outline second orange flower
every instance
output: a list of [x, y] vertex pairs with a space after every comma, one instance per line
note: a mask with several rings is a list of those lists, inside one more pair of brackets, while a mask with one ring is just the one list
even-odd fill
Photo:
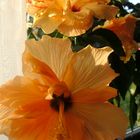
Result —
[[96, 17], [100, 19], [111, 19], [117, 14], [118, 10], [119, 9], [114, 6], [106, 5], [111, 1], [109, 0], [27, 0], [27, 5], [28, 13], [34, 16], [35, 20], [34, 25], [35, 26], [41, 27], [47, 34], [51, 33], [56, 29], [61, 33], [67, 36], [76, 36], [80, 35], [84, 33], [92, 26], [93, 22], [93, 18]]

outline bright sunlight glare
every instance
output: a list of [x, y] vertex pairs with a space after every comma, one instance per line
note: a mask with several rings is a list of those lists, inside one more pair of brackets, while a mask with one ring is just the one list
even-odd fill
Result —
[[140, 0], [129, 0], [129, 2], [132, 2], [134, 4], [140, 3]]

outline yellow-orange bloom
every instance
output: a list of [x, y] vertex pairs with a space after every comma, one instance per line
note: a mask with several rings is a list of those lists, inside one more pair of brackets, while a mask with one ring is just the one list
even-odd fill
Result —
[[47, 34], [51, 33], [56, 29], [63, 34], [67, 36], [76, 36], [84, 33], [90, 28], [93, 23], [93, 17], [95, 17], [103, 19], [110, 19], [114, 17], [117, 13], [118, 9], [117, 8], [106, 4], [110, 2], [110, 0], [27, 0], [27, 9], [28, 13], [29, 13], [35, 17], [35, 21], [34, 26], [38, 26], [44, 29]]
[[71, 42], [67, 39], [62, 40], [45, 36], [39, 41], [31, 40], [27, 41], [27, 47], [23, 57], [23, 66], [24, 76], [15, 78], [15, 79], [0, 87], [0, 114], [1, 118], [0, 123], [0, 133], [5, 133], [10, 139], [19, 140], [113, 140], [116, 138], [123, 138], [125, 134], [125, 130], [127, 126], [127, 118], [121, 110], [106, 101], [116, 95], [116, 90], [106, 85], [116, 76], [116, 75], [107, 63], [108, 51], [100, 49], [96, 49], [89, 46], [77, 53], [73, 53], [70, 48]]
[[138, 50], [138, 44], [134, 41], [133, 36], [134, 36], [134, 32], [136, 24], [136, 20], [137, 21], [135, 17], [131, 15], [127, 15], [124, 17], [116, 18], [112, 20], [108, 21], [106, 21], [103, 27], [104, 28], [111, 30], [119, 37], [122, 42], [124, 49], [126, 53], [126, 57], [121, 59], [125, 60], [123, 61], [128, 61], [130, 58], [132, 54], [132, 52]]

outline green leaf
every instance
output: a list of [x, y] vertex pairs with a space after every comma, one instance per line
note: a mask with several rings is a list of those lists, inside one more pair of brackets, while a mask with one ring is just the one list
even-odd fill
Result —
[[110, 30], [101, 28], [100, 28], [96, 30], [95, 30], [91, 33], [89, 35], [89, 41], [96, 47], [101, 48], [105, 46], [110, 46], [114, 51], [117, 55], [121, 56], [125, 56], [125, 53], [122, 47], [122, 43], [115, 33]]
[[134, 39], [136, 42], [140, 42], [140, 20], [136, 22], [136, 25], [134, 33]]
[[76, 37], [70, 37], [71, 43], [72, 41], [72, 46], [71, 47], [73, 52], [78, 52], [79, 51], [88, 45], [87, 42], [83, 36], [80, 36]]
[[36, 40], [40, 40], [41, 39], [44, 34], [45, 36], [45, 34], [41, 28], [33, 28], [29, 27], [27, 31], [27, 39], [33, 39], [34, 38]]
[[138, 50], [135, 55], [135, 64], [136, 62], [134, 73], [134, 82], [140, 89], [140, 50]]
[[137, 119], [137, 111], [138, 107], [136, 103], [135, 102], [135, 95], [132, 95], [131, 93], [130, 98], [130, 108], [129, 117], [131, 130], [133, 130], [135, 124]]
[[33, 29], [32, 28], [28, 28], [27, 31], [27, 39], [33, 39], [34, 38], [35, 40], [35, 37], [33, 33]]
[[88, 31], [87, 33], [80, 36], [74, 37], [70, 37], [70, 39], [72, 42], [72, 48], [75, 48], [76, 46], [80, 46], [79, 49], [79, 50], [77, 48], [76, 51], [78, 50], [78, 51], [81, 49], [87, 46], [88, 45], [90, 45], [97, 48], [100, 48], [108, 46], [112, 48], [115, 52], [117, 55], [121, 56], [125, 56], [125, 53], [122, 47], [122, 44], [120, 40], [115, 33], [110, 30], [101, 28], [98, 29], [93, 31]]
[[124, 7], [123, 2], [121, 2], [117, 0], [111, 0], [110, 5], [112, 5], [112, 4], [118, 7], [119, 9], [119, 17], [122, 16], [124, 16], [128, 14], [128, 12]]
[[131, 67], [133, 66], [131, 61], [131, 63], [129, 62], [126, 64], [122, 62], [124, 61], [121, 61], [118, 55], [114, 52], [112, 52], [109, 56], [108, 58], [109, 62], [110, 63], [112, 68], [114, 69], [116, 73], [119, 73], [119, 76], [114, 79], [110, 84], [110, 86], [114, 87], [114, 88], [118, 89], [119, 92], [122, 98], [125, 99], [126, 94], [129, 88], [129, 87], [133, 80], [133, 70], [135, 68]]
[[76, 46], [72, 45], [71, 47], [73, 52], [77, 52], [84, 48], [84, 46], [80, 45], [74, 45]]
[[50, 34], [49, 35], [49, 36], [57, 38], [63, 38], [63, 35], [56, 30]]
[[140, 71], [135, 71], [134, 74], [134, 82], [140, 89]]
[[43, 35], [46, 35], [42, 29], [41, 28], [37, 28], [37, 32], [36, 36], [41, 39]]

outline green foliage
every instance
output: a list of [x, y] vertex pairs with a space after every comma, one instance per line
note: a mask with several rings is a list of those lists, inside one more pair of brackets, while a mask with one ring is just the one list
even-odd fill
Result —
[[127, 0], [111, 0], [110, 4], [112, 4], [118, 7], [119, 8], [119, 12], [118, 17], [123, 16], [124, 16], [130, 13], [134, 15], [136, 17], [140, 17], [140, 3], [139, 3], [135, 5]]
[[140, 20], [138, 20], [136, 24], [136, 26], [134, 34], [134, 39], [136, 42], [140, 42]]
[[133, 131], [133, 128], [137, 119], [137, 111], [138, 107], [136, 103], [135, 102], [135, 95], [130, 94], [130, 110], [129, 114], [130, 126]]
[[[112, 68], [114, 69], [116, 73], [119, 73], [119, 76], [113, 80], [110, 84], [110, 86], [114, 87], [114, 88], [118, 89], [119, 92], [122, 98], [125, 99], [126, 94], [128, 89], [132, 82], [132, 76], [131, 78], [132, 71], [131, 64], [132, 62], [129, 62], [125, 64], [124, 62], [120, 60], [119, 56], [114, 52], [112, 53], [111, 53], [108, 59], [109, 59], [109, 63], [110, 63]], [[132, 59], [130, 60], [132, 61]]]
[[99, 48], [101, 48], [107, 46], [111, 47], [118, 56], [125, 56], [125, 53], [122, 47], [122, 44], [120, 40], [115, 33], [114, 33], [110, 30], [105, 29], [101, 28], [100, 28], [96, 30], [91, 33], [92, 34], [88, 36], [91, 37], [92, 37], [92, 41], [90, 42], [94, 42], [90, 45], [94, 44], [92, 45]]
[[41, 28], [33, 28], [29, 27], [27, 31], [27, 39], [31, 39], [40, 40], [41, 39], [44, 34], [45, 36], [45, 34]]

